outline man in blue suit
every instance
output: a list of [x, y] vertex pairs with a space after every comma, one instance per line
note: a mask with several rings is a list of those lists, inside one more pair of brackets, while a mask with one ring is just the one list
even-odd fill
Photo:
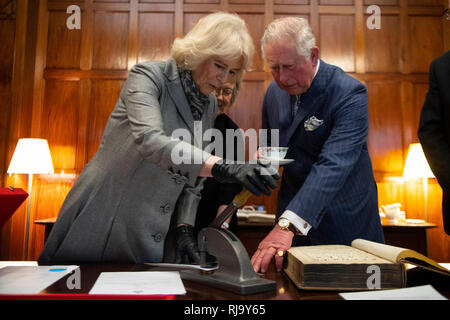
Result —
[[[286, 157], [296, 160], [285, 166], [277, 203], [277, 213], [278, 223], [259, 245], [251, 260], [255, 271], [265, 272], [274, 255], [277, 269], [281, 270], [284, 252], [293, 245], [346, 244], [357, 238], [380, 242], [384, 240], [378, 209], [377, 189], [366, 142], [369, 128], [367, 93], [365, 86], [336, 66], [330, 65], [319, 59], [319, 50], [315, 45], [315, 39], [310, 27], [305, 19], [290, 17], [275, 20], [268, 26], [261, 41], [263, 54], [269, 66], [275, 81], [271, 83], [264, 98], [262, 114], [263, 129], [279, 131], [279, 145], [289, 147]], [[268, 142], [276, 146], [276, 141]]]

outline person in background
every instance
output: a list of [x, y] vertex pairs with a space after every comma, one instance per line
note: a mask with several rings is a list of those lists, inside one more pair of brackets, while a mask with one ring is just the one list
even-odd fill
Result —
[[429, 89], [421, 112], [418, 132], [418, 136], [431, 169], [443, 191], [442, 206], [443, 223], [445, 232], [450, 236], [450, 50], [443, 55], [431, 62], [429, 76]]
[[[221, 151], [224, 159], [236, 161], [239, 159], [239, 154], [243, 155], [244, 142], [238, 126], [228, 115], [230, 109], [233, 105], [237, 96], [240, 87], [240, 83], [233, 82], [229, 82], [220, 87], [215, 92], [218, 104], [218, 114], [213, 127], [218, 130], [223, 138], [223, 147]], [[242, 189], [241, 185], [228, 183], [226, 184], [220, 183], [216, 180], [212, 178], [207, 178], [204, 183], [204, 187], [201, 193], [202, 197], [199, 204], [194, 232], [196, 235], [203, 228], [208, 226], [227, 206]], [[224, 223], [223, 227], [227, 228], [237, 235], [237, 217], [234, 215]], [[235, 139], [240, 139], [240, 141], [233, 141], [227, 138], [226, 130], [233, 130]], [[227, 146], [234, 151], [233, 155], [227, 154]]]
[[319, 48], [315, 46], [315, 38], [307, 21], [301, 18], [287, 17], [273, 21], [266, 29], [261, 42], [262, 51], [275, 81], [269, 85], [263, 102], [262, 115], [262, 129], [279, 130], [279, 147], [289, 147], [286, 157], [296, 160], [284, 167], [277, 203], [277, 223], [270, 233], [261, 241], [251, 260], [254, 270], [265, 272], [274, 255], [277, 270], [281, 270], [285, 251], [293, 245], [350, 244], [353, 239], [360, 238], [383, 243], [384, 239], [379, 215], [377, 190], [367, 145], [367, 138], [369, 126], [367, 92], [364, 85], [348, 75], [341, 69], [319, 59]]
[[121, 91], [120, 96], [109, 118], [97, 153], [86, 165], [63, 203], [61, 210], [38, 261], [42, 264], [95, 262], [137, 263], [154, 262], [189, 263], [200, 264], [200, 255], [193, 231], [200, 194], [205, 177], [212, 177], [224, 183], [238, 183], [255, 194], [270, 194], [270, 189], [276, 187], [276, 175], [266, 174], [269, 169], [257, 164], [225, 164], [220, 157], [205, 152], [203, 141], [186, 141], [175, 134], [176, 130], [195, 137], [194, 130], [196, 124], [201, 123], [203, 132], [212, 127], [216, 116], [217, 104], [214, 91], [225, 83], [239, 81], [245, 71], [250, 68], [254, 50], [253, 44], [244, 21], [237, 15], [218, 12], [203, 17], [185, 37], [174, 41], [170, 60], [160, 62], [144, 62], [134, 66]]

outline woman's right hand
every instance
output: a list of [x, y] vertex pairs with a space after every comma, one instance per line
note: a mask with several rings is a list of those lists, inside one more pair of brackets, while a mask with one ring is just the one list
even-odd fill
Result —
[[211, 173], [214, 178], [220, 182], [225, 183], [238, 183], [258, 197], [261, 193], [270, 196], [272, 191], [268, 188], [274, 189], [278, 186], [276, 182], [280, 177], [277, 170], [268, 164], [258, 163], [260, 164], [243, 163], [245, 164], [233, 163], [229, 164], [218, 161], [212, 166]]

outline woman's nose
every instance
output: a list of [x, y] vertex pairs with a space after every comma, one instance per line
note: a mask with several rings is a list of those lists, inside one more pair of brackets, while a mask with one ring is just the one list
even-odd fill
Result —
[[226, 76], [228, 72], [227, 70], [220, 70], [217, 75], [217, 79], [223, 83], [227, 82], [227, 76]]

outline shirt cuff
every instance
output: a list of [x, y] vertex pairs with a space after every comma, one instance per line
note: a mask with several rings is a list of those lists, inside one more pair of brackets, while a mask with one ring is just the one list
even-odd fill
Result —
[[285, 210], [285, 211], [281, 216], [280, 218], [285, 218], [289, 220], [300, 232], [303, 235], [307, 235], [312, 226], [307, 222], [303, 219], [293, 212], [289, 210]]

